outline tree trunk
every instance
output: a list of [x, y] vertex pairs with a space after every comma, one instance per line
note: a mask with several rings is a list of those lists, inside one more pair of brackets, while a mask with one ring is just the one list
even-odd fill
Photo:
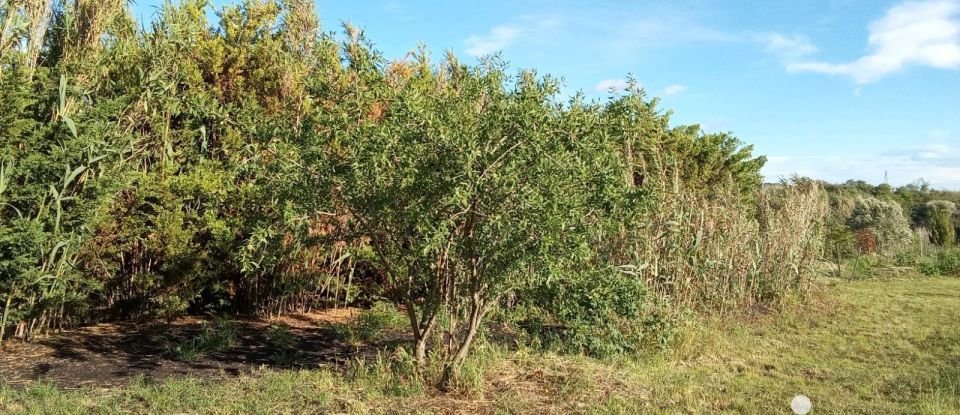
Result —
[[438, 385], [438, 388], [445, 391], [448, 390], [450, 385], [459, 372], [469, 352], [470, 348], [478, 330], [483, 317], [486, 313], [487, 309], [475, 294], [471, 308], [467, 331], [454, 356], [445, 366], [444, 370]]
[[[412, 300], [405, 300], [408, 316], [414, 336], [415, 345], [414, 352], [415, 361], [418, 368], [422, 368], [426, 365], [427, 355], [427, 344], [436, 322], [437, 310], [431, 311], [429, 316], [422, 323], [419, 319]], [[422, 313], [428, 313], [428, 310], [423, 310]]]
[[415, 339], [415, 361], [418, 368], [422, 369], [426, 364], [426, 344], [429, 336], [418, 335]]
[[7, 294], [7, 297], [2, 317], [0, 317], [0, 345], [2, 345], [5, 334], [10, 308], [11, 306], [14, 289], [10, 289], [12, 290]]

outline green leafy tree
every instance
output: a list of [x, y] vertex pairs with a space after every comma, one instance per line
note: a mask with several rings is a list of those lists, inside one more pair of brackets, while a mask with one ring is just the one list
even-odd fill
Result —
[[[505, 294], [538, 281], [547, 281], [592, 263], [602, 265], [592, 244], [607, 227], [603, 224], [627, 215], [635, 191], [625, 185], [618, 143], [582, 126], [564, 124], [566, 111], [551, 104], [557, 90], [556, 83], [524, 71], [509, 89], [500, 64], [489, 60], [479, 67], [466, 67], [450, 57], [439, 71], [432, 71], [422, 55], [414, 73], [398, 91], [373, 92], [387, 109], [384, 117], [355, 129], [342, 141], [344, 152], [335, 186], [352, 220], [367, 237], [386, 276], [389, 296], [406, 307], [415, 341], [415, 360], [424, 366], [432, 343], [444, 367], [441, 385], [449, 382], [462, 364], [485, 318]], [[584, 104], [573, 102], [571, 112], [580, 111]]]
[[730, 133], [704, 133], [699, 125], [669, 126], [671, 113], [657, 110], [658, 99], [647, 100], [644, 92], [633, 80], [628, 93], [615, 97], [601, 109], [605, 117], [603, 127], [610, 134], [624, 139], [624, 157], [630, 168], [627, 183], [644, 184], [665, 192], [696, 191], [718, 198], [727, 188], [732, 189], [743, 198], [749, 199], [762, 183], [761, 169], [766, 162], [766, 157], [753, 157], [753, 146], [745, 145]]
[[941, 200], [927, 202], [923, 208], [923, 220], [929, 231], [931, 242], [937, 245], [944, 246], [952, 245], [956, 243], [956, 227], [954, 223], [954, 218], [957, 212], [956, 206], [953, 202]]

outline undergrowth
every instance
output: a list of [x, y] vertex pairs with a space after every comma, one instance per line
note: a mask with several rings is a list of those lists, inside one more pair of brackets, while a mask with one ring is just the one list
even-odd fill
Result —
[[217, 319], [212, 323], [204, 322], [199, 333], [173, 348], [171, 352], [174, 356], [180, 360], [187, 361], [195, 361], [209, 354], [224, 351], [228, 349], [234, 345], [237, 339], [237, 333], [235, 328], [229, 320], [223, 319]]
[[960, 412], [960, 377], [955, 364], [960, 357], [960, 279], [939, 277], [850, 280], [832, 280], [817, 289], [825, 295], [816, 303], [795, 303], [761, 314], [705, 319], [677, 328], [677, 340], [668, 351], [599, 359], [540, 350], [487, 337], [478, 342], [476, 351], [465, 363], [461, 376], [448, 393], [437, 395], [430, 382], [440, 366], [418, 370], [406, 349], [384, 350], [372, 359], [355, 361], [345, 373], [327, 369], [268, 371], [217, 381], [183, 378], [158, 381], [142, 378], [125, 387], [111, 390], [82, 389], [68, 390], [41, 383], [23, 388], [0, 383], [0, 414], [109, 414], [132, 413], [171, 414], [279, 413], [284, 414], [319, 413], [501, 413], [506, 414], [553, 413], [610, 414], [655, 413], [788, 413], [790, 399], [799, 392], [810, 397], [816, 414], [954, 414]]

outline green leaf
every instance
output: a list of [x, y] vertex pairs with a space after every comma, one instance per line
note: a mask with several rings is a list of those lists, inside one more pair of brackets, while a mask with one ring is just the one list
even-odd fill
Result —
[[4, 162], [0, 163], [0, 196], [4, 193], [8, 185], [7, 175], [10, 168], [5, 160]]
[[73, 120], [68, 116], [64, 115], [61, 114], [61, 117], [64, 122], [67, 126], [74, 138], [78, 137], [77, 129], [75, 124]]
[[67, 83], [65, 75], [61, 74], [60, 78], [59, 89], [59, 114], [63, 117], [65, 112], [66, 90]]
[[[63, 184], [63, 188], [66, 189], [66, 187], [70, 185], [77, 176], [87, 169], [87, 167], [81, 165], [76, 168], [66, 176], [65, 176]], [[69, 172], [69, 167], [68, 170]]]

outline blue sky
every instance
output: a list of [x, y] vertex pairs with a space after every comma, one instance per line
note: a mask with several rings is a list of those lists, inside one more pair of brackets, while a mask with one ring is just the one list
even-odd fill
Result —
[[[399, 58], [422, 42], [437, 56], [450, 49], [466, 60], [498, 51], [515, 68], [533, 68], [563, 79], [568, 94], [580, 90], [589, 96], [604, 100], [610, 87], [619, 88], [630, 73], [653, 95], [662, 98], [662, 108], [672, 110], [675, 124], [699, 123], [706, 131], [729, 131], [770, 159], [763, 172], [769, 181], [794, 173], [832, 181], [860, 179], [879, 184], [887, 170], [891, 184], [901, 185], [923, 177], [936, 188], [960, 189], [960, 0], [904, 0], [722, 1], [703, 0], [657, 1], [603, 1], [525, 0], [505, 1], [317, 0], [317, 8], [325, 30], [338, 30], [342, 20], [357, 24], [388, 58]], [[138, 0], [133, 10], [145, 20], [155, 11], [156, 0]]]

